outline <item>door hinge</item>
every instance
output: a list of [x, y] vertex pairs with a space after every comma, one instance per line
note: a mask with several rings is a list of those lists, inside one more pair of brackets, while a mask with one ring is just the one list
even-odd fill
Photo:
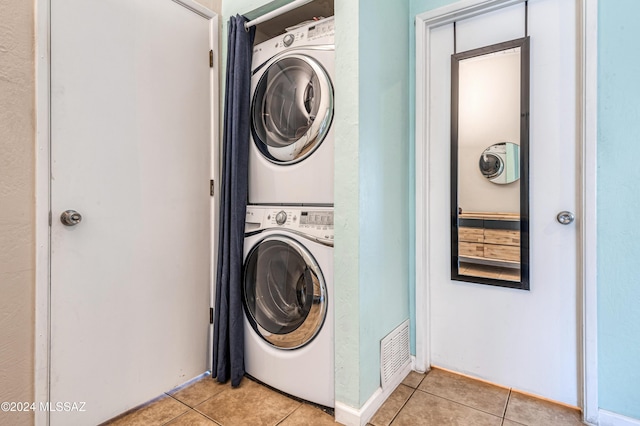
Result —
[[52, 213], [50, 210], [48, 216], [48, 222], [50, 228], [52, 225]]
[[215, 184], [214, 180], [210, 180], [210, 195], [213, 196], [214, 196], [215, 192]]
[[214, 322], [214, 310], [211, 306], [210, 308], [210, 324], [213, 324]]
[[209, 62], [210, 68], [213, 68], [214, 66], [214, 57], [213, 50], [210, 50], [209, 55]]

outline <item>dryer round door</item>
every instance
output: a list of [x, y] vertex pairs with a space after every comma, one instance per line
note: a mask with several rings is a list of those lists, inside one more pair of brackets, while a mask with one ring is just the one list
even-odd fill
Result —
[[252, 134], [255, 144], [264, 157], [274, 163], [284, 165], [296, 163], [311, 155], [320, 145], [327, 135], [332, 121], [334, 105], [333, 96], [333, 88], [329, 77], [322, 66], [313, 58], [300, 54], [290, 54], [282, 57], [271, 64], [261, 77], [255, 89], [251, 109]]
[[496, 154], [492, 153], [486, 153], [486, 152], [481, 155], [479, 162], [479, 166], [480, 170], [484, 177], [490, 180], [494, 179], [498, 177], [503, 173], [504, 169], [504, 162], [500, 156]]
[[244, 269], [243, 297], [246, 314], [255, 332], [271, 345], [281, 349], [297, 349], [309, 343], [319, 332], [324, 322], [327, 311], [327, 296], [326, 285], [321, 270], [313, 257], [306, 248], [293, 239], [283, 235], [267, 237], [259, 242], [249, 253], [246, 259]]

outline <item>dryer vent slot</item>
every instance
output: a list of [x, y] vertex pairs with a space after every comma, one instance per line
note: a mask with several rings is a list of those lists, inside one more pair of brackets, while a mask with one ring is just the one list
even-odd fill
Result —
[[402, 373], [411, 361], [410, 357], [409, 334], [409, 320], [407, 320], [381, 340], [381, 383], [383, 391], [391, 382], [398, 382], [398, 380], [393, 380], [395, 374]]

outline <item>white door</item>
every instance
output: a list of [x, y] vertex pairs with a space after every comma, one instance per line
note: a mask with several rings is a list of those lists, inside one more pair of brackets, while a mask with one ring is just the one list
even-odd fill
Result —
[[[429, 217], [427, 227], [429, 269], [430, 353], [431, 364], [447, 368], [575, 406], [579, 405], [578, 373], [577, 246], [577, 223], [562, 226], [556, 219], [557, 213], [564, 210], [575, 212], [577, 207], [576, 176], [577, 120], [576, 101], [576, 2], [572, 0], [529, 0], [528, 5], [528, 31], [530, 38], [530, 291], [451, 281], [450, 252], [450, 138], [451, 56], [454, 52], [454, 24], [431, 28], [429, 35], [431, 55], [427, 58], [429, 81], [428, 141], [427, 166]], [[456, 22], [457, 53], [524, 36], [525, 7], [520, 4]]]
[[[212, 18], [171, 0], [51, 0], [51, 293], [50, 400], [54, 402], [84, 402], [84, 412], [51, 412], [51, 425], [97, 424], [150, 399], [207, 370], [211, 279], [211, 199], [208, 186], [212, 175], [212, 144], [213, 72], [209, 64], [209, 50], [213, 47], [214, 25]], [[62, 224], [61, 213], [75, 209], [83, 219], [73, 227]]]

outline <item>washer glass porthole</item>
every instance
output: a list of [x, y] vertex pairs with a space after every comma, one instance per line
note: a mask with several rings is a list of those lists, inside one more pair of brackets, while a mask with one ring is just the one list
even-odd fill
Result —
[[274, 163], [286, 165], [301, 161], [313, 153], [324, 140], [329, 130], [333, 116], [333, 90], [330, 79], [322, 66], [313, 58], [299, 53], [285, 56], [268, 66], [255, 88], [251, 111], [252, 136], [257, 147], [265, 158]]
[[309, 252], [301, 245], [291, 238], [285, 236], [267, 237], [258, 243], [250, 252], [245, 262], [243, 282], [243, 296], [245, 312], [252, 327], [256, 333], [272, 346], [282, 349], [295, 349], [310, 343], [322, 328], [327, 312], [327, 298], [325, 282], [319, 267]]

